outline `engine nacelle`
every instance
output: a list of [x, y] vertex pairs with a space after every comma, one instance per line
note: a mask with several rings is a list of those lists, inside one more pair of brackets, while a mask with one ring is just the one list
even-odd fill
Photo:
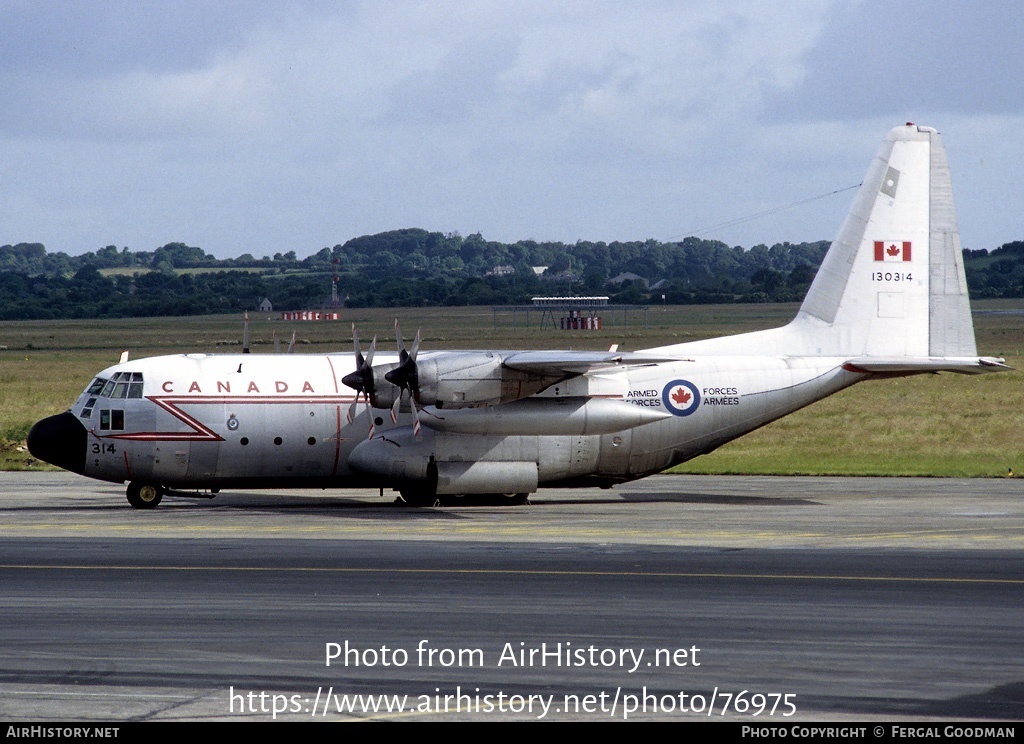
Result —
[[580, 397], [562, 397], [558, 398], [527, 398], [499, 405], [483, 406], [456, 411], [439, 411], [422, 419], [422, 423], [433, 430], [451, 433], [486, 435], [589, 435], [615, 433], [672, 417], [665, 409], [642, 408], [620, 400]]
[[[469, 406], [492, 405], [516, 400], [533, 395], [559, 379], [504, 367], [502, 353], [466, 351], [421, 356], [416, 363], [416, 380], [417, 400], [420, 406], [435, 406], [440, 409], [462, 408]], [[396, 368], [398, 364], [378, 365], [373, 368], [374, 385], [372, 403], [375, 408], [390, 408], [402, 390], [384, 378], [386, 374]]]
[[387, 438], [380, 437], [362, 442], [349, 455], [348, 462], [354, 469], [388, 481], [397, 487], [414, 485], [435, 494], [527, 493], [537, 491], [539, 478], [536, 438], [528, 438], [526, 449], [514, 446], [499, 454], [503, 460], [454, 460], [451, 448], [463, 449], [486, 438], [475, 437], [469, 442], [444, 442], [434, 437], [416, 438], [410, 429], [400, 429], [390, 432]]

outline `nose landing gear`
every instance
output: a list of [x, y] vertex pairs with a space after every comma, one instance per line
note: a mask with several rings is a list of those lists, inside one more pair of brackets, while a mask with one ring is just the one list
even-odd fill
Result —
[[151, 509], [156, 507], [161, 501], [164, 495], [165, 491], [164, 487], [149, 483], [145, 483], [133, 481], [128, 485], [126, 493], [129, 504], [136, 509]]

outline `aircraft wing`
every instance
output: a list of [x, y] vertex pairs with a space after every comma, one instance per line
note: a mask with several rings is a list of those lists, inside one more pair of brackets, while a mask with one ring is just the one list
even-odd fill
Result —
[[632, 366], [649, 365], [667, 362], [688, 361], [675, 357], [640, 353], [618, 352], [527, 351], [514, 353], [503, 359], [503, 366], [515, 370], [546, 376], [567, 376], [581, 375], [588, 372], [622, 366]]

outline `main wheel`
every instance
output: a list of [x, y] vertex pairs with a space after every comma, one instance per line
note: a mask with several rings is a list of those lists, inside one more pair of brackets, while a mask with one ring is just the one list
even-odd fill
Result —
[[133, 508], [140, 509], [151, 509], [156, 507], [161, 501], [164, 494], [164, 489], [160, 486], [148, 483], [133, 482], [128, 485], [126, 494], [128, 501]]
[[527, 504], [530, 493], [507, 493], [502, 495], [505, 504], [512, 506], [519, 506]]

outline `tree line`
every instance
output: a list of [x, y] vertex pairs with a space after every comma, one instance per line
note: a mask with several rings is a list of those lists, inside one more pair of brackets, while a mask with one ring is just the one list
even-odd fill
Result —
[[[197, 247], [173, 242], [148, 252], [110, 246], [78, 255], [50, 253], [39, 243], [0, 246], [0, 320], [184, 315], [237, 312], [258, 307], [261, 298], [270, 298], [276, 310], [317, 308], [328, 303], [334, 276], [346, 307], [528, 304], [535, 295], [608, 295], [614, 304], [673, 304], [800, 301], [829, 246], [827, 241], [745, 248], [691, 237], [677, 242], [646, 241], [561, 243], [526, 240], [513, 243], [488, 242], [481, 236], [407, 229], [359, 237], [299, 259], [294, 251], [256, 258], [250, 254], [220, 260]], [[968, 282], [973, 297], [1024, 297], [1024, 242], [1013, 242], [999, 248], [963, 251]]]

